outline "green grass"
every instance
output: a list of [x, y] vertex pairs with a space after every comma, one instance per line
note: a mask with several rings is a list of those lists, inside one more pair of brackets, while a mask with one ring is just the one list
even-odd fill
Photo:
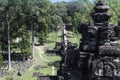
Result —
[[[45, 53], [41, 55], [50, 62], [49, 63], [47, 62], [42, 63], [42, 66], [46, 66], [47, 68], [41, 69], [39, 71], [41, 73], [46, 76], [46, 75], [52, 75], [52, 66], [54, 66], [54, 64], [51, 65], [49, 65], [49, 63], [54, 63], [54, 62], [59, 61], [61, 60], [61, 57], [60, 56], [48, 56]], [[60, 36], [61, 36], [61, 32], [58, 32], [56, 36], [56, 33], [53, 32], [53, 33], [49, 33], [48, 37], [47, 37], [47, 40], [46, 42], [45, 45], [47, 45], [48, 48], [54, 48], [55, 47], [55, 42], [59, 41], [60, 42], [61, 41], [61, 37]], [[55, 70], [55, 74], [57, 74], [57, 68], [56, 68], [56, 70]], [[57, 67], [55, 66], [55, 67]]]
[[[60, 31], [56, 33], [54, 32], [49, 33], [47, 37], [46, 43], [45, 43], [48, 47], [49, 48], [54, 48], [55, 46], [56, 41], [57, 42], [61, 42], [61, 37], [60, 37], [62, 33]], [[68, 36], [72, 36], [69, 38], [68, 39], [70, 42], [79, 44], [80, 38], [81, 40], [81, 35], [80, 34], [76, 34], [72, 32], [70, 31], [68, 31]], [[74, 36], [72, 35], [74, 34]]]
[[45, 58], [50, 62], [45, 62], [47, 63], [43, 65], [48, 67], [44, 69], [42, 69], [39, 71], [45, 75], [51, 75], [52, 73], [52, 66], [56, 67], [55, 68], [55, 76], [57, 73], [57, 69], [58, 71], [59, 63], [57, 66], [55, 63], [56, 61], [60, 61], [61, 59], [61, 57], [59, 56], [47, 56], [45, 53], [41, 55]]
[[[13, 79], [16, 80], [37, 80], [37, 77], [33, 77], [33, 73], [36, 72], [32, 70], [30, 71], [26, 70], [28, 71], [24, 71], [26, 72], [21, 75], [23, 76], [18, 76], [16, 72], [16, 75], [10, 76], [11, 77], [15, 78]], [[9, 77], [8, 75], [7, 77]]]
[[52, 66], [47, 66], [47, 68], [43, 69], [40, 70], [40, 72], [45, 76], [53, 74], [52, 73]]
[[60, 42], [61, 41], [61, 37], [59, 36], [61, 36], [61, 32], [56, 32], [58, 33], [52, 32], [48, 34], [47, 39], [45, 44], [49, 47], [52, 48], [55, 46], [55, 42]]
[[43, 54], [41, 55], [49, 61], [52, 62], [56, 61], [60, 61], [61, 59], [61, 57], [59, 56], [48, 56], [45, 54]]

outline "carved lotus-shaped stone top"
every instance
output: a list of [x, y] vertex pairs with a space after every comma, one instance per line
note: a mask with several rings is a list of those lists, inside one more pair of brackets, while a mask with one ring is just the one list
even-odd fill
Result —
[[107, 6], [105, 2], [101, 0], [99, 1], [98, 2], [94, 8], [94, 10], [91, 14], [91, 16], [95, 22], [100, 23], [107, 21], [111, 18], [111, 14], [107, 13], [108, 9], [109, 11], [109, 6]]
[[96, 4], [96, 6], [94, 8], [96, 12], [107, 12], [109, 9], [109, 5], [108, 7], [106, 3], [105, 3], [101, 0]]

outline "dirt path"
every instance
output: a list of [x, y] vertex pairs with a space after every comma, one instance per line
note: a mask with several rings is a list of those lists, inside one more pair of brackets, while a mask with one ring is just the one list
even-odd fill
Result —
[[36, 46], [34, 47], [38, 50], [39, 54], [38, 52], [40, 59], [41, 59], [46, 62], [49, 62], [49, 60], [48, 60], [41, 55], [45, 53], [44, 48], [44, 46]]
[[[40, 59], [44, 61], [49, 63], [50, 61], [43, 57], [43, 56], [41, 55], [45, 53], [44, 48], [46, 47], [42, 46], [35, 46], [35, 47], [38, 51], [38, 52]], [[56, 67], [52, 66], [52, 75], [55, 75], [55, 68]]]
[[52, 75], [55, 75], [55, 68], [56, 67], [52, 66]]

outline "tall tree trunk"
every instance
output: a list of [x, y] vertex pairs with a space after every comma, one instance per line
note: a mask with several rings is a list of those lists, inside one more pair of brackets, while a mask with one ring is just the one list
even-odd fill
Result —
[[[2, 54], [3, 56], [3, 44], [4, 46], [3, 39], [3, 35], [2, 36], [1, 42], [2, 40], [1, 46]], [[3, 31], [2, 33], [3, 34]]]
[[4, 53], [3, 49], [3, 45], [4, 45], [2, 41], [2, 47], [1, 45], [2, 53], [3, 56], [3, 51]]
[[35, 35], [34, 31], [34, 27], [32, 25], [32, 59], [34, 59], [34, 33]]
[[9, 33], [10, 28], [9, 19], [8, 21], [9, 15], [7, 11], [7, 18], [6, 16], [7, 26], [7, 31], [8, 43], [8, 69], [10, 72], [11, 68], [11, 60], [10, 47], [10, 31]]

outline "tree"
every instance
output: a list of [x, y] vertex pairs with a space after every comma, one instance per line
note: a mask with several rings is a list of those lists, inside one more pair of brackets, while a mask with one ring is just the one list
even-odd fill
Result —
[[30, 37], [26, 35], [27, 36], [23, 35], [22, 38], [23, 39], [19, 42], [19, 46], [21, 50], [21, 53], [22, 57], [26, 59], [27, 60], [30, 55], [31, 57], [31, 53], [30, 44], [29, 40], [25, 39]]
[[2, 65], [3, 61], [3, 57], [0, 53], [0, 68]]
[[8, 70], [11, 70], [11, 60], [10, 47], [10, 30], [9, 17], [9, 5], [8, 5], [5, 10], [6, 12], [6, 20], [7, 28], [7, 32], [8, 44]]

